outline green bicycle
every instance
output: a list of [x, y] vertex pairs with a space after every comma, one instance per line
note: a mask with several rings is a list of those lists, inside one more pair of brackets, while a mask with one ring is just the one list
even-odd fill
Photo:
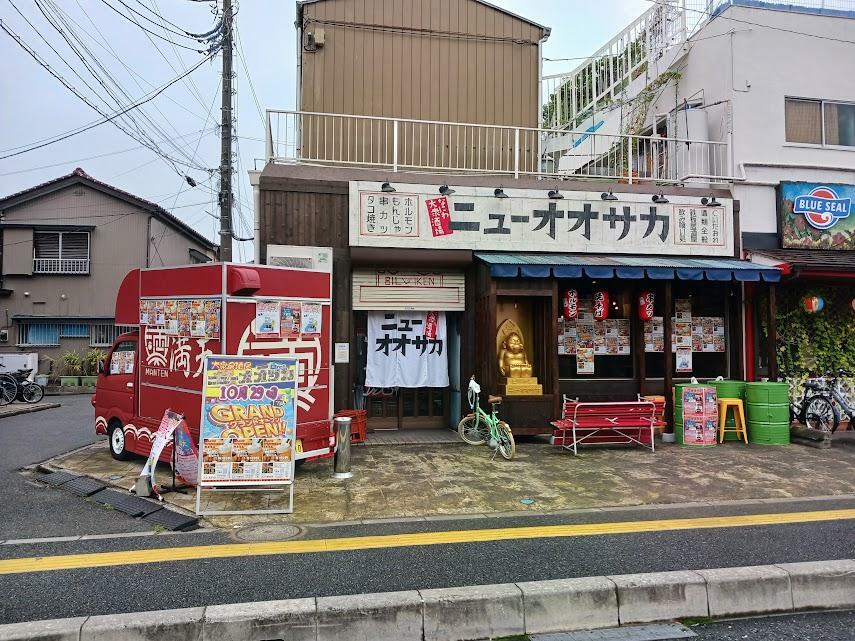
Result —
[[488, 396], [488, 402], [493, 408], [489, 415], [480, 407], [479, 398], [481, 389], [473, 374], [470, 380], [467, 395], [470, 407], [473, 411], [462, 419], [458, 425], [458, 433], [463, 441], [471, 445], [481, 445], [489, 440], [490, 447], [494, 448], [493, 458], [498, 451], [506, 460], [511, 460], [515, 454], [515, 444], [511, 428], [506, 422], [499, 420], [497, 413], [497, 406], [502, 403], [502, 398], [497, 396]]

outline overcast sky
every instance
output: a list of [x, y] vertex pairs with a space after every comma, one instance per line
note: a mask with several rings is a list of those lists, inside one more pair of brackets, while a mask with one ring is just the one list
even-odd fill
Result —
[[[109, 122], [50, 146], [0, 160], [0, 197], [68, 173], [78, 166], [96, 178], [159, 204], [215, 241], [217, 178], [204, 170], [219, 166], [219, 139], [215, 124], [219, 119], [220, 57], [215, 57], [145, 105], [142, 112], [134, 110], [136, 125], [149, 134], [169, 155], [195, 167], [177, 166], [200, 184], [191, 189], [171, 165]], [[204, 34], [215, 25], [210, 3], [185, 0], [108, 0], [66, 0], [4, 0], [0, 0], [0, 20], [62, 77], [110, 114], [117, 108], [93, 96], [107, 94], [41, 12], [38, 5], [73, 29], [106, 70], [133, 100], [145, 96], [202, 60], [204, 55], [177, 46], [147, 33], [109, 7], [114, 7], [155, 32], [191, 46], [195, 43], [166, 32], [139, 16], [155, 17], [146, 7], [187, 31]], [[261, 108], [295, 109], [295, 2], [288, 0], [243, 0], [236, 19], [239, 44], [236, 50], [239, 171], [235, 188], [241, 204], [235, 213], [237, 236], [252, 236], [252, 199], [246, 171], [264, 154], [263, 124], [252, 88]], [[40, 66], [5, 31], [0, 33], [0, 157], [16, 152], [32, 144], [96, 121], [101, 117]], [[543, 51], [546, 58], [575, 58], [589, 55], [650, 6], [649, 0], [492, 0], [495, 4], [553, 29]], [[544, 62], [544, 74], [567, 71], [579, 62]], [[235, 244], [235, 260], [251, 260], [253, 253], [251, 243]], [[103, 80], [105, 72], [94, 66]], [[123, 4], [139, 12], [133, 15]]]

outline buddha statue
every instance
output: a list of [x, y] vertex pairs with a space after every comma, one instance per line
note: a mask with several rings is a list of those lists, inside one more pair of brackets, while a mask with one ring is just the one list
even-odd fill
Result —
[[533, 375], [533, 367], [527, 356], [521, 329], [513, 320], [507, 319], [499, 326], [497, 333], [497, 363], [501, 377], [499, 381], [499, 390], [501, 394], [510, 396], [533, 395], [542, 395], [542, 387]]
[[520, 335], [515, 331], [508, 334], [502, 344], [502, 348], [499, 355], [499, 368], [502, 375], [508, 378], [530, 378], [532, 375], [532, 366], [528, 360], [523, 341]]

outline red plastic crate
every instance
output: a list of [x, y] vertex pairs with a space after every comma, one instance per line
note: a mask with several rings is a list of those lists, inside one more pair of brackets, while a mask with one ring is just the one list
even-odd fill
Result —
[[351, 424], [351, 442], [355, 444], [362, 443], [366, 440], [367, 434], [367, 410], [342, 410], [333, 415], [336, 417], [349, 417], [352, 419]]

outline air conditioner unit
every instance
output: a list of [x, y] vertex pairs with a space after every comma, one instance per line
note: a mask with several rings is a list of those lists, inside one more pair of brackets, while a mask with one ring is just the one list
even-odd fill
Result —
[[287, 267], [293, 269], [303, 269], [323, 271], [332, 273], [332, 248], [326, 247], [279, 245], [267, 245], [267, 255], [266, 264], [273, 266]]
[[4, 330], [0, 330], [0, 343], [4, 343], [8, 342], [9, 336], [9, 331], [6, 329], [2, 329]]

